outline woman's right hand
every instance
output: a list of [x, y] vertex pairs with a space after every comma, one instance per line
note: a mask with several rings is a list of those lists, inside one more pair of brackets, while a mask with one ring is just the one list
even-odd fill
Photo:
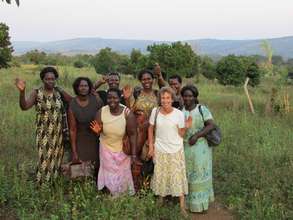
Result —
[[78, 163], [81, 161], [79, 160], [77, 152], [72, 152], [72, 162], [73, 164]]
[[91, 122], [90, 121], [90, 126], [91, 130], [97, 134], [101, 134], [100, 133], [102, 130], [102, 125], [100, 124], [95, 120]]
[[196, 133], [195, 135], [191, 136], [188, 141], [190, 146], [191, 146], [195, 145], [198, 139], [198, 137]]
[[149, 147], [148, 156], [147, 154], [148, 158], [152, 158], [154, 155], [154, 146], [153, 145], [149, 145]]
[[22, 92], [24, 91], [26, 86], [26, 82], [25, 81], [18, 78], [15, 79], [15, 84], [19, 91]]

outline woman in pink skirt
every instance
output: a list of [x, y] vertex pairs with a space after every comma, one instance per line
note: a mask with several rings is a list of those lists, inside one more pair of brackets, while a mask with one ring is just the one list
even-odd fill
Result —
[[[130, 112], [128, 108], [120, 104], [121, 92], [119, 89], [111, 88], [107, 92], [107, 105], [98, 111], [96, 121], [92, 122], [91, 127], [93, 131], [100, 135], [100, 166], [98, 175], [97, 186], [100, 191], [105, 188], [109, 190], [112, 195], [116, 196], [122, 193], [135, 194], [131, 168], [131, 163], [136, 161], [136, 140], [137, 136], [136, 129], [136, 123], [134, 115]], [[126, 155], [123, 151], [123, 138], [126, 134], [128, 137], [131, 149], [131, 156]]]

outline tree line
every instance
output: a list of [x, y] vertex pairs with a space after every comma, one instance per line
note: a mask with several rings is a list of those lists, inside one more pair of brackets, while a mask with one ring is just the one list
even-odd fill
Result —
[[266, 75], [279, 74], [284, 75], [293, 69], [293, 58], [286, 61], [280, 56], [273, 56], [272, 54], [268, 57], [258, 55], [250, 56], [242, 56], [230, 55], [222, 57], [218, 60], [212, 59], [211, 57], [197, 54], [188, 43], [176, 42], [169, 44], [164, 43], [160, 44], [155, 44], [147, 46], [147, 53], [143, 53], [139, 50], [133, 49], [129, 55], [125, 54], [121, 54], [108, 47], [99, 50], [97, 54], [92, 55], [86, 54], [80, 54], [72, 56], [63, 55], [59, 53], [55, 54], [48, 54], [42, 51], [37, 50], [33, 50], [19, 56], [12, 56], [13, 49], [11, 45], [8, 32], [9, 28], [4, 24], [0, 22], [0, 68], [5, 68], [12, 65], [16, 66], [22, 64], [51, 65], [72, 65], [77, 68], [90, 67], [94, 67], [97, 73], [101, 74], [116, 71], [125, 74], [130, 74], [134, 76], [142, 69], [152, 69], [156, 62], [160, 64], [163, 74], [165, 78], [173, 74], [179, 74], [180, 76], [188, 78], [193, 77], [198, 77], [200, 74], [211, 80], [215, 80], [224, 85], [232, 85], [237, 86], [242, 85], [248, 76], [250, 79], [250, 85], [255, 86], [259, 84], [262, 76]]

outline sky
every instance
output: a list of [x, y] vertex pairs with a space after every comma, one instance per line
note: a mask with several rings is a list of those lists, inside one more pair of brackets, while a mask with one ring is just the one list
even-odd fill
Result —
[[20, 8], [12, 1], [11, 5], [0, 2], [0, 22], [6, 23], [10, 28], [10, 36], [13, 41], [51, 41], [83, 37], [96, 37], [118, 39], [164, 40], [186, 40], [206, 38], [221, 39], [250, 39], [271, 38], [287, 36], [293, 36], [293, 0], [200, 0], [86, 0], [20, 0]]

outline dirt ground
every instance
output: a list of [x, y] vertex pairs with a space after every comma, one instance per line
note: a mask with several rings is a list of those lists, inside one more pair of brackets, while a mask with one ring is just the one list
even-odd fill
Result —
[[232, 213], [227, 210], [224, 206], [217, 202], [215, 202], [210, 204], [208, 212], [205, 214], [192, 214], [192, 220], [233, 220], [237, 218], [233, 217]]

